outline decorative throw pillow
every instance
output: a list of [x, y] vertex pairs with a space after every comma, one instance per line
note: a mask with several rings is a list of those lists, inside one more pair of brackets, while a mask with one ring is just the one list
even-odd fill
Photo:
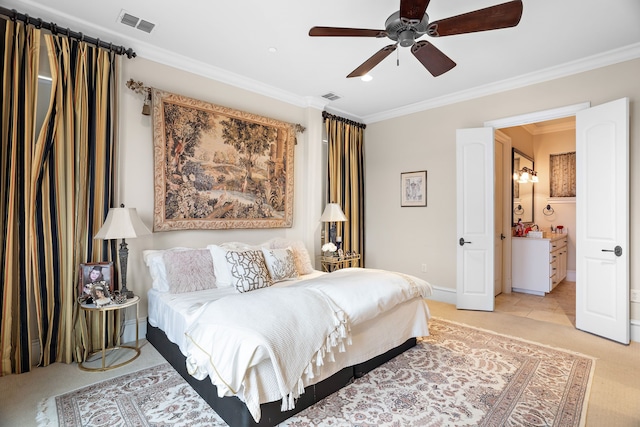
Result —
[[208, 245], [207, 247], [211, 254], [213, 262], [214, 269], [214, 273], [216, 277], [216, 282], [218, 287], [225, 287], [232, 286], [232, 279], [230, 274], [229, 269], [228, 263], [226, 258], [227, 252], [231, 250], [218, 245]]
[[291, 248], [279, 249], [272, 249], [262, 248], [262, 250], [267, 268], [274, 283], [290, 279], [296, 279], [299, 275], [295, 265], [293, 251]]
[[226, 258], [232, 282], [238, 292], [246, 292], [270, 286], [273, 284], [266, 265], [262, 251], [260, 250], [234, 251], [230, 250], [226, 254]]
[[292, 240], [281, 238], [275, 238], [266, 243], [268, 248], [275, 249], [283, 249], [289, 247], [293, 250], [294, 259], [297, 271], [301, 275], [313, 273], [315, 270], [313, 266], [308, 252], [303, 242], [299, 240]]
[[161, 292], [169, 292], [169, 286], [167, 278], [166, 268], [163, 256], [166, 253], [176, 251], [187, 251], [194, 250], [193, 248], [175, 247], [175, 248], [160, 250], [143, 250], [143, 258], [149, 270], [152, 280], [152, 288]]
[[214, 266], [210, 251], [207, 249], [196, 249], [187, 251], [168, 251], [163, 254], [169, 288], [169, 292], [174, 293], [183, 293], [216, 288], [216, 278], [214, 272]]

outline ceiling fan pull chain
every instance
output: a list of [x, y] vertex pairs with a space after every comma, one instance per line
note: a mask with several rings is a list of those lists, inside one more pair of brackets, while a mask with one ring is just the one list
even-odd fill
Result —
[[[396, 49], [397, 59], [397, 65], [399, 68], [399, 49]], [[396, 44], [397, 46], [397, 43]]]

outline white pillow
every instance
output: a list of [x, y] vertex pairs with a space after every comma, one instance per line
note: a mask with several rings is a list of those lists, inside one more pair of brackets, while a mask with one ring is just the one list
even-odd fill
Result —
[[219, 245], [219, 246], [225, 249], [232, 250], [237, 250], [260, 249], [260, 246], [256, 246], [241, 242], [226, 242]]
[[262, 248], [262, 250], [267, 268], [274, 283], [286, 280], [297, 279], [299, 275], [295, 265], [293, 250], [289, 247], [284, 249], [274, 249]]
[[163, 254], [169, 251], [184, 251], [193, 250], [193, 248], [179, 247], [160, 250], [143, 250], [143, 258], [148, 268], [152, 279], [152, 288], [161, 292], [169, 292], [169, 284], [167, 278], [166, 268], [163, 257]]
[[273, 283], [266, 265], [263, 254], [261, 250], [250, 250], [240, 251], [228, 250], [226, 256], [232, 283], [238, 292], [247, 292], [271, 286]]
[[227, 287], [232, 285], [231, 278], [228, 267], [227, 262], [226, 256], [228, 249], [223, 248], [222, 246], [214, 245], [208, 245], [207, 247], [211, 254], [213, 260], [214, 272], [216, 278], [216, 282], [218, 287]]
[[309, 274], [315, 271], [308, 252], [303, 242], [299, 240], [292, 240], [281, 238], [276, 238], [267, 242], [264, 246], [273, 249], [283, 249], [289, 247], [293, 250], [295, 264], [299, 275]]

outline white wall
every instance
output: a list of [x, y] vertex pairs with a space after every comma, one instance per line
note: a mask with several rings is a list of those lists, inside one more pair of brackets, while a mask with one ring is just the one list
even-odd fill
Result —
[[[455, 133], [457, 128], [482, 127], [484, 122], [588, 101], [595, 106], [624, 96], [631, 98], [630, 195], [631, 218], [639, 217], [640, 199], [637, 195], [640, 184], [638, 139], [640, 134], [640, 111], [636, 106], [640, 96], [640, 85], [636, 84], [640, 69], [639, 59], [572, 76], [367, 125], [365, 133], [366, 191], [365, 201], [367, 266], [405, 272], [424, 278], [437, 287], [451, 293], [455, 290], [456, 225], [455, 166]], [[320, 110], [295, 106], [139, 58], [123, 61], [121, 89], [119, 183], [117, 202], [136, 208], [147, 225], [151, 226], [153, 209], [153, 163], [151, 118], [140, 114], [142, 99], [123, 85], [130, 78], [142, 81], [147, 85], [183, 95], [305, 126], [308, 130], [299, 137], [295, 153], [295, 183], [294, 224], [292, 229], [184, 231], [164, 232], [129, 241], [130, 255], [128, 275], [128, 286], [143, 297], [151, 282], [142, 260], [141, 250], [184, 245], [198, 247], [211, 243], [230, 241], [262, 242], [276, 235], [303, 239], [312, 253], [320, 246], [320, 224], [318, 220], [323, 207], [323, 176], [321, 130], [322, 121]], [[400, 208], [400, 173], [420, 170], [428, 170], [427, 207]], [[633, 222], [630, 232], [630, 275], [632, 289], [640, 289], [640, 227], [634, 227]], [[640, 320], [640, 304], [631, 303], [631, 319]], [[146, 316], [146, 299], [141, 302], [141, 316]], [[421, 264], [426, 264], [427, 272], [421, 272]]]
[[135, 207], [143, 221], [151, 230], [154, 205], [152, 116], [141, 116], [143, 98], [127, 88], [125, 84], [129, 79], [141, 81], [146, 85], [185, 96], [291, 123], [297, 123], [306, 127], [306, 132], [298, 135], [298, 143], [295, 148], [293, 228], [279, 229], [228, 230], [199, 230], [158, 232], [136, 239], [127, 240], [129, 247], [129, 261], [127, 279], [128, 288], [143, 298], [140, 304], [140, 317], [147, 316], [146, 292], [151, 286], [151, 280], [142, 257], [142, 251], [146, 249], [161, 249], [177, 246], [204, 247], [208, 244], [236, 241], [258, 244], [274, 237], [282, 237], [304, 240], [311, 256], [315, 257], [314, 251], [320, 247], [320, 216], [324, 207], [323, 194], [323, 178], [324, 170], [321, 160], [324, 147], [321, 141], [322, 110], [295, 106], [140, 58], [128, 60], [123, 58], [121, 76], [120, 93], [118, 177], [116, 204], [124, 203], [128, 207]]
[[[640, 60], [634, 60], [587, 72], [526, 87], [367, 125], [365, 136], [366, 156], [366, 233], [367, 266], [400, 271], [424, 278], [437, 288], [453, 292], [456, 286], [456, 260], [455, 135], [458, 128], [482, 127], [484, 122], [587, 102], [593, 106], [624, 97], [629, 97], [631, 102], [630, 140], [630, 215], [632, 219], [630, 231], [630, 280], [632, 289], [640, 289], [640, 227], [635, 227], [633, 219], [640, 217], [640, 166], [640, 110], [637, 106], [640, 99], [640, 85], [637, 77], [640, 73]], [[428, 206], [420, 208], [400, 208], [400, 172], [428, 170]], [[631, 303], [631, 319], [640, 320], [640, 304]], [[422, 263], [427, 264], [427, 273], [421, 271]], [[436, 78], [424, 84], [438, 84]]]

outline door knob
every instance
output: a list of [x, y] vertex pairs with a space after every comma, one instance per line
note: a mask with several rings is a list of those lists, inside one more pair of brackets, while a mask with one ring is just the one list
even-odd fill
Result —
[[460, 238], [459, 240], [459, 244], [460, 246], [464, 246], [465, 243], [471, 244], [473, 242], [467, 241], [465, 241], [464, 238]]
[[615, 250], [602, 249], [602, 252], [614, 252], [614, 254], [618, 257], [620, 257], [622, 254], [622, 248], [619, 246], [617, 246], [613, 249]]
[[500, 235], [500, 239], [502, 240], [506, 239], [506, 237], [502, 232]]

